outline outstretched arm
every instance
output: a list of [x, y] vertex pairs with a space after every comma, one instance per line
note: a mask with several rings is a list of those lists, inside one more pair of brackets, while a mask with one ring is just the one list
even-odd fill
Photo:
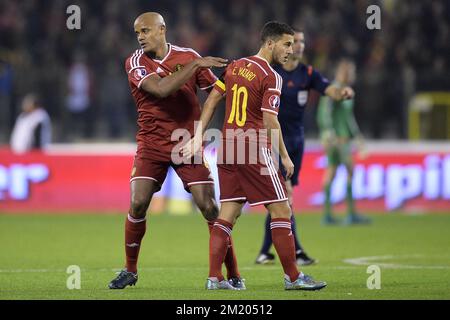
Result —
[[354, 96], [354, 92], [352, 88], [348, 86], [341, 88], [334, 84], [332, 84], [327, 87], [325, 91], [325, 95], [326, 95], [333, 99], [338, 101], [343, 100], [352, 99]]
[[203, 135], [211, 120], [214, 114], [219, 102], [223, 99], [223, 95], [216, 90], [214, 88], [210, 93], [203, 107], [202, 113], [200, 117], [199, 123], [195, 129], [194, 137], [182, 148], [182, 153], [184, 157], [189, 158], [201, 150], [203, 139]]
[[222, 58], [214, 57], [206, 57], [202, 58], [198, 58], [193, 61], [180, 70], [171, 74], [171, 75], [164, 77], [160, 77], [155, 73], [145, 79], [141, 85], [141, 88], [147, 92], [159, 98], [165, 98], [181, 88], [194, 74], [198, 68], [225, 67], [227, 60]]
[[214, 114], [219, 102], [223, 99], [223, 95], [216, 90], [213, 89], [208, 96], [204, 104], [200, 118], [200, 125], [196, 129], [194, 137], [198, 137], [201, 138], [206, 130]]

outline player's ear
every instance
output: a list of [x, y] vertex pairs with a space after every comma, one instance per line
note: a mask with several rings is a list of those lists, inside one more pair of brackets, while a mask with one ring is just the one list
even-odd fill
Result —
[[163, 24], [160, 25], [160, 30], [161, 34], [165, 34], [166, 30], [166, 26]]

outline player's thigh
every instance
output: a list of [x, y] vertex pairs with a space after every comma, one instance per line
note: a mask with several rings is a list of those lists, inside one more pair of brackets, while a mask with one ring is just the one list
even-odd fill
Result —
[[283, 201], [281, 202], [276, 202], [268, 204], [266, 206], [271, 216], [271, 218], [279, 218], [290, 219], [291, 213], [291, 209], [287, 201]]
[[189, 189], [192, 195], [193, 199], [196, 204], [208, 202], [213, 201], [211, 202], [215, 202], [215, 195], [214, 186], [215, 185], [207, 183], [209, 184], [199, 184], [190, 186]]
[[130, 179], [131, 199], [132, 205], [144, 202], [145, 203], [150, 201], [153, 194], [160, 190], [168, 171], [169, 163], [153, 161], [153, 160], [136, 155], [134, 161]]
[[286, 185], [286, 189], [289, 202], [290, 205], [292, 205], [292, 201], [293, 187], [291, 180], [286, 180], [285, 185]]
[[238, 201], [238, 202], [247, 200], [245, 190], [240, 186], [243, 180], [239, 173], [238, 165], [223, 164], [218, 164], [218, 171], [220, 194], [220, 201], [222, 204], [228, 202], [234, 201]]
[[172, 166], [182, 181], [185, 189], [187, 192], [191, 192], [192, 187], [200, 185], [207, 185], [214, 186], [214, 181], [213, 179], [207, 163], [202, 164], [190, 164], [172, 165]]
[[327, 184], [331, 183], [331, 182], [334, 178], [336, 174], [337, 170], [337, 165], [333, 164], [329, 164], [325, 170], [324, 183]]
[[288, 195], [292, 195], [293, 187], [292, 182], [290, 180], [286, 180], [288, 181], [285, 181], [285, 184], [287, 192]]
[[274, 162], [272, 155], [269, 149], [265, 148], [261, 148], [262, 156], [260, 162], [256, 164], [242, 165], [238, 165], [238, 177], [242, 190], [244, 190], [247, 200], [251, 206], [262, 205], [274, 202], [279, 202], [288, 200], [285, 182], [284, 178]]
[[341, 142], [339, 149], [340, 157], [340, 161], [346, 168], [349, 173], [352, 173], [353, 169], [353, 163], [351, 149], [351, 144], [348, 142], [343, 142], [342, 144]]
[[327, 164], [328, 167], [333, 166], [337, 167], [340, 163], [340, 157], [339, 146], [335, 145], [331, 145], [326, 148]]
[[134, 159], [133, 166], [130, 179], [130, 183], [136, 180], [151, 180], [156, 182], [157, 187], [159, 184], [159, 190], [163, 183], [166, 177], [170, 163], [161, 161], [155, 161], [150, 158], [146, 157], [142, 157], [141, 155], [137, 154]]
[[240, 215], [243, 207], [245, 203], [246, 202], [242, 200], [240, 201], [233, 201], [223, 202], [220, 209], [219, 214], [219, 219], [224, 220], [234, 225], [237, 219]]
[[154, 193], [158, 191], [160, 187], [159, 183], [153, 180], [147, 179], [136, 179], [131, 181], [130, 185], [131, 205], [133, 207], [144, 207], [142, 206], [148, 207], [149, 204]]
[[195, 185], [192, 185], [189, 189], [193, 197], [194, 202], [200, 210], [206, 220], [211, 221], [217, 219], [218, 215], [218, 207], [215, 199], [214, 188], [214, 184], [199, 184]]

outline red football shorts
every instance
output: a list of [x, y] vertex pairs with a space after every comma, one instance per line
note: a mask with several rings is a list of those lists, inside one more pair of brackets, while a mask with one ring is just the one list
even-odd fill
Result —
[[134, 161], [130, 182], [139, 179], [147, 179], [156, 181], [159, 185], [161, 187], [166, 177], [169, 166], [172, 166], [175, 171], [182, 181], [185, 189], [188, 193], [191, 186], [201, 184], [215, 184], [206, 162], [203, 164], [186, 164], [176, 165], [169, 161], [163, 161], [155, 160], [136, 154]]
[[265, 148], [260, 149], [261, 154], [260, 159], [257, 164], [218, 164], [218, 171], [220, 190], [220, 202], [235, 201], [248, 201], [251, 206], [268, 204], [276, 202], [280, 202], [288, 200], [284, 179], [279, 169], [276, 168], [269, 149]]

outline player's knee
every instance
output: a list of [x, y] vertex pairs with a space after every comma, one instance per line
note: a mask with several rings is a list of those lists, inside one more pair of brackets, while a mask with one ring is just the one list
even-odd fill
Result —
[[146, 212], [148, 207], [149, 201], [148, 203], [147, 199], [141, 198], [136, 198], [131, 200], [131, 213], [133, 217], [138, 218], [142, 218], [146, 216]]
[[279, 218], [290, 219], [291, 215], [291, 209], [287, 201], [285, 202], [279, 203], [275, 205], [271, 206], [270, 206], [269, 210], [271, 215], [271, 218]]
[[326, 182], [330, 183], [335, 177], [337, 172], [337, 168], [336, 166], [331, 166], [333, 167], [330, 167], [327, 175], [328, 181]]
[[217, 206], [215, 202], [211, 199], [207, 199], [207, 200], [201, 202], [197, 204], [204, 217], [206, 220], [211, 221], [217, 219], [219, 211]]
[[347, 176], [347, 183], [351, 183], [353, 178], [353, 175], [351, 171], [350, 170]]
[[242, 212], [240, 211], [235, 217], [233, 221], [233, 225], [236, 224], [237, 221], [240, 216], [241, 216]]

